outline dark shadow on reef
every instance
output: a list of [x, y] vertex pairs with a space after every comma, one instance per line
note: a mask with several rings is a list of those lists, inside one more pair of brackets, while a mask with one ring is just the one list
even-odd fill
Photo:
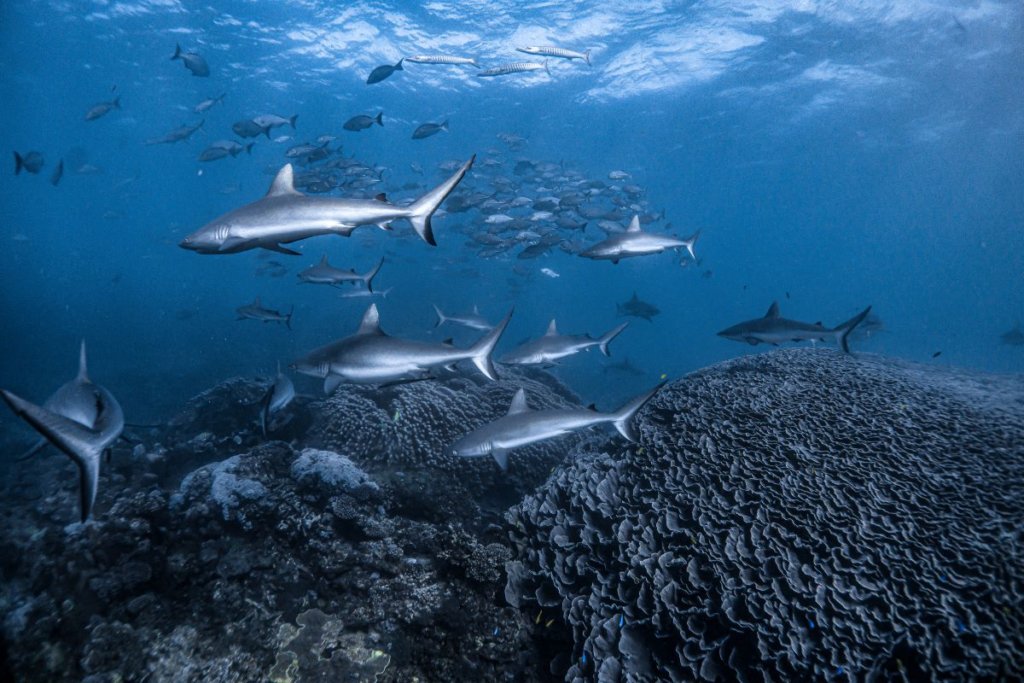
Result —
[[196, 397], [162, 427], [133, 431], [137, 445], [119, 447], [103, 474], [93, 522], [78, 525], [76, 474], [66, 458], [49, 453], [7, 468], [0, 494], [0, 615], [1, 673], [18, 680], [285, 681], [805, 680], [876, 676], [876, 680], [1018, 679], [1023, 676], [1020, 595], [1024, 517], [1024, 384], [1021, 379], [935, 369], [868, 356], [805, 349], [738, 359], [693, 374], [664, 388], [638, 416], [641, 443], [628, 447], [609, 431], [593, 432], [514, 451], [506, 474], [490, 458], [458, 459], [449, 445], [469, 429], [505, 414], [515, 388], [525, 387], [532, 408], [574, 405], [576, 398], [545, 373], [507, 371], [497, 384], [463, 377], [384, 388], [344, 387], [327, 400], [299, 399], [265, 442], [256, 423], [263, 384], [232, 379]]

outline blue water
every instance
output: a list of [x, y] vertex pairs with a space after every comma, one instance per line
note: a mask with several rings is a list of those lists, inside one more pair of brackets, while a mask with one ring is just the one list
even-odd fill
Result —
[[[476, 305], [493, 321], [514, 305], [516, 314], [499, 350], [541, 333], [554, 316], [563, 332], [600, 334], [618, 323], [615, 306], [635, 292], [663, 311], [652, 323], [635, 319], [612, 347], [613, 360], [630, 359], [649, 373], [644, 378], [606, 374], [596, 351], [571, 359], [554, 371], [585, 399], [608, 407], [656, 381], [735, 356], [762, 350], [715, 337], [716, 330], [762, 314], [775, 299], [787, 317], [835, 325], [870, 303], [886, 328], [856, 348], [923, 361], [1018, 373], [1024, 366], [1024, 349], [1000, 344], [999, 336], [1024, 319], [1024, 17], [1020, 2], [803, 3], [791, 2], [629, 3], [532, 3], [512, 12], [497, 2], [431, 2], [410, 11], [405, 3], [219, 2], [214, 6], [158, 0], [147, 2], [5, 2], [0, 8], [0, 77], [3, 149], [42, 152], [47, 161], [39, 175], [7, 173], [0, 187], [0, 269], [3, 279], [0, 385], [39, 401], [74, 373], [78, 339], [87, 339], [93, 376], [122, 400], [132, 422], [153, 421], [224, 377], [266, 374], [276, 365], [354, 330], [368, 301], [339, 299], [335, 290], [297, 284], [295, 273], [328, 253], [333, 264], [365, 271], [386, 255], [378, 286], [395, 288], [381, 306], [384, 330], [413, 338], [436, 338], [432, 302], [459, 313]], [[303, 257], [271, 255], [290, 269], [281, 279], [256, 275], [259, 253], [204, 257], [176, 247], [181, 238], [222, 213], [263, 195], [287, 147], [323, 134], [337, 135], [346, 155], [389, 168], [381, 188], [402, 198], [401, 184], [421, 180], [408, 166], [418, 162], [431, 185], [443, 178], [437, 164], [498, 150], [509, 171], [517, 158], [559, 163], [606, 182], [609, 170], [626, 170], [665, 219], [650, 228], [686, 235], [700, 228], [699, 265], [682, 268], [675, 253], [628, 260], [616, 266], [554, 251], [536, 260], [481, 259], [454, 226], [480, 224], [477, 212], [437, 217], [433, 249], [403, 228], [390, 234], [364, 227], [348, 239], [322, 237], [297, 243]], [[593, 49], [592, 65], [552, 60], [552, 72], [478, 80], [471, 68], [411, 64], [380, 84], [364, 84], [372, 68], [418, 52], [477, 56], [485, 66], [523, 59], [515, 45], [551, 44]], [[230, 138], [233, 121], [265, 113], [299, 115], [297, 129], [274, 129], [293, 138], [278, 144], [259, 137], [252, 155], [203, 164], [196, 157], [213, 140]], [[259, 295], [269, 308], [295, 308], [294, 328], [235, 319], [234, 310]], [[202, 118], [206, 124], [189, 142], [144, 147], [143, 141]], [[205, 56], [211, 77], [195, 78], [172, 56], [176, 42]], [[350, 116], [384, 111], [385, 126], [351, 134], [340, 127]], [[415, 125], [448, 119], [451, 130], [425, 140], [409, 139]], [[95, 121], [83, 120], [88, 108], [119, 95], [123, 107]], [[191, 112], [195, 103], [223, 92], [226, 100], [201, 116]], [[506, 131], [529, 139], [512, 152], [495, 136]], [[58, 187], [47, 182], [60, 157], [68, 167]], [[76, 174], [71, 159], [100, 168], [97, 174]], [[470, 343], [476, 333], [455, 330], [458, 344]], [[595, 243], [604, 234], [589, 228], [584, 239]]]

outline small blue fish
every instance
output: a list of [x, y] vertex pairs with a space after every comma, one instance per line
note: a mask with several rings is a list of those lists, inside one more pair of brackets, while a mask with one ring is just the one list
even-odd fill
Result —
[[844, 669], [842, 666], [838, 666], [836, 671], [836, 675], [841, 675], [844, 673]]
[[960, 620], [956, 620], [956, 625], [958, 633], [963, 633], [967, 630], [965, 626]]
[[500, 629], [499, 627], [495, 627], [493, 631], [493, 636], [496, 637], [500, 634]]
[[618, 626], [621, 628], [624, 624], [624, 618], [621, 614], [620, 616]]
[[809, 628], [813, 630], [815, 627], [815, 623], [812, 618], [811, 620], [810, 617], [808, 620]]
[[947, 575], [943, 574], [939, 576], [940, 580], [940, 581], [945, 582], [947, 581]]
[[587, 662], [587, 657], [585, 651], [582, 655], [581, 659], [581, 663], [585, 665]]

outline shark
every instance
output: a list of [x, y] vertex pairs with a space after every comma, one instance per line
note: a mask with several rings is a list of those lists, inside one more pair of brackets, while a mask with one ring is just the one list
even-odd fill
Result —
[[274, 310], [262, 307], [260, 297], [256, 297], [253, 303], [242, 306], [237, 308], [238, 320], [249, 319], [265, 322], [283, 322], [290, 331], [291, 328], [291, 321], [294, 308], [286, 315]]
[[[79, 374], [75, 379], [61, 387], [43, 406], [36, 405], [6, 390], [0, 390], [0, 395], [14, 413], [23, 419], [48, 441], [70, 457], [80, 470], [80, 499], [81, 521], [86, 522], [91, 515], [98, 489], [101, 460], [105, 452], [109, 456], [109, 448], [122, 434], [125, 424], [122, 408], [110, 392], [89, 379], [85, 363], [85, 344], [81, 346]], [[69, 414], [63, 414], [57, 410], [64, 410]]]
[[443, 313], [439, 306], [433, 305], [437, 316], [437, 321], [434, 328], [439, 327], [446, 322], [460, 325], [472, 329], [483, 331], [491, 330], [494, 327], [481, 316], [476, 305], [473, 306], [472, 313], [460, 315], [447, 315]]
[[346, 270], [336, 268], [330, 265], [326, 254], [324, 254], [320, 262], [298, 273], [299, 280], [304, 283], [317, 284], [324, 284], [335, 286], [350, 282], [352, 283], [361, 282], [365, 285], [368, 291], [372, 293], [372, 280], [378, 273], [384, 262], [382, 257], [377, 265], [365, 274], [357, 274], [354, 269]]
[[639, 299], [635, 291], [634, 291], [631, 299], [623, 303], [617, 305], [617, 315], [621, 317], [626, 316], [639, 317], [651, 322], [653, 317], [659, 314], [660, 310], [654, 305]]
[[452, 176], [414, 201], [408, 207], [391, 204], [383, 193], [374, 199], [355, 199], [304, 195], [295, 189], [293, 167], [288, 163], [279, 171], [265, 196], [219, 217], [186, 237], [178, 244], [182, 248], [204, 254], [230, 254], [257, 248], [293, 255], [300, 253], [281, 245], [320, 235], [335, 234], [348, 237], [358, 226], [375, 225], [383, 229], [390, 229], [390, 221], [406, 218], [422, 239], [432, 246], [436, 246], [431, 219], [441, 204], [460, 182], [475, 161], [475, 154], [459, 167]]
[[609, 413], [602, 413], [589, 408], [530, 410], [526, 402], [525, 391], [521, 388], [516, 392], [506, 415], [480, 427], [460, 438], [452, 445], [452, 454], [458, 457], [477, 457], [491, 455], [503, 471], [508, 470], [508, 451], [516, 448], [552, 438], [604, 423], [612, 423], [621, 435], [631, 442], [638, 441], [638, 435], [631, 423], [634, 416], [662, 387], [663, 383], [626, 404], [617, 411]]
[[288, 406], [296, 395], [295, 388], [290, 378], [281, 371], [280, 363], [278, 363], [276, 377], [269, 387], [261, 403], [260, 420], [260, 427], [265, 439], [269, 430], [272, 426], [273, 416]]
[[385, 334], [381, 328], [378, 308], [375, 303], [368, 307], [355, 334], [316, 349], [289, 366], [298, 373], [324, 379], [324, 392], [330, 394], [343, 382], [380, 385], [435, 378], [435, 370], [442, 368], [453, 369], [459, 361], [470, 360], [488, 379], [497, 380], [497, 374], [491, 358], [493, 350], [513, 315], [511, 310], [500, 323], [469, 348], [460, 349], [447, 342], [440, 344], [401, 339]]
[[501, 362], [509, 364], [534, 365], [539, 364], [551, 364], [560, 359], [597, 346], [605, 356], [610, 356], [608, 344], [627, 327], [629, 323], [622, 323], [597, 339], [593, 338], [588, 335], [562, 335], [558, 333], [556, 320], [552, 319], [544, 336], [527, 342], [502, 357]]
[[869, 306], [849, 320], [833, 328], [826, 328], [819, 322], [810, 324], [781, 317], [778, 302], [773, 302], [764, 317], [745, 321], [721, 331], [718, 335], [732, 340], [746, 342], [752, 345], [767, 343], [775, 345], [785, 341], [824, 340], [833, 336], [843, 351], [849, 354], [848, 336], [869, 314], [871, 310]]
[[[43, 403], [43, 408], [90, 428], [96, 423], [97, 407], [91, 382], [88, 376], [86, 345], [84, 340], [80, 343], [79, 366], [77, 376], [60, 387]], [[30, 458], [44, 449], [49, 442], [44, 436], [17, 460], [24, 460]]]
[[699, 230], [689, 237], [682, 239], [671, 236], [641, 231], [639, 215], [635, 215], [626, 231], [609, 235], [606, 239], [580, 252], [580, 256], [596, 260], [610, 260], [614, 265], [624, 258], [660, 253], [668, 249], [676, 249], [685, 248], [692, 258], [696, 260], [694, 246], [700, 235]]

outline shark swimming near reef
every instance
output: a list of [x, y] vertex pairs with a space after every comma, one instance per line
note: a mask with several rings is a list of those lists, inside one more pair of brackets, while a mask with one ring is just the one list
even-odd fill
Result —
[[379, 312], [376, 304], [371, 304], [364, 314], [359, 328], [355, 334], [314, 350], [291, 365], [292, 369], [299, 373], [324, 379], [324, 392], [330, 394], [343, 382], [379, 385], [433, 378], [436, 370], [443, 368], [452, 369], [459, 362], [469, 360], [489, 379], [496, 380], [497, 374], [491, 359], [493, 350], [509, 322], [512, 310], [495, 327], [469, 348], [460, 349], [447, 342], [441, 344], [402, 339], [388, 335], [381, 330]]
[[451, 453], [460, 457], [476, 457], [491, 454], [503, 471], [508, 469], [508, 450], [566, 434], [599, 424], [612, 423], [621, 435], [631, 442], [637, 441], [638, 436], [630, 422], [639, 409], [651, 399], [663, 385], [659, 383], [657, 387], [634, 399], [616, 411], [609, 413], [601, 413], [589, 408], [530, 410], [526, 403], [525, 391], [521, 388], [516, 392], [506, 415], [467, 434], [453, 444]]
[[101, 458], [121, 435], [125, 425], [122, 407], [107, 389], [92, 382], [88, 377], [85, 358], [85, 345], [83, 341], [81, 348], [79, 374], [75, 379], [64, 385], [42, 406], [34, 404], [6, 390], [0, 390], [0, 395], [16, 415], [22, 418], [48, 441], [69, 456], [79, 469], [81, 521], [85, 522], [90, 517], [97, 493]]
[[718, 332], [718, 336], [755, 345], [759, 343], [767, 343], [775, 345], [786, 341], [825, 340], [830, 336], [834, 337], [843, 351], [849, 354], [848, 336], [867, 317], [871, 310], [869, 306], [851, 319], [833, 328], [826, 328], [819, 322], [810, 324], [781, 317], [778, 302], [773, 302], [765, 316], [742, 322]]

